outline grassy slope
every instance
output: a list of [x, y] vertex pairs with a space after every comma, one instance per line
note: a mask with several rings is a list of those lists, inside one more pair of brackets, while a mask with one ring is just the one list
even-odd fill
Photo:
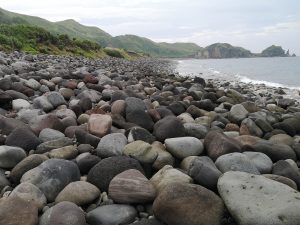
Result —
[[0, 50], [9, 51], [18, 50], [33, 53], [45, 53], [49, 54], [72, 55], [80, 55], [92, 58], [96, 58], [110, 56], [122, 58], [131, 58], [125, 51], [118, 49], [104, 49], [97, 43], [86, 40], [79, 40], [71, 39], [66, 35], [54, 35], [48, 31], [42, 28], [28, 25], [18, 24], [13, 25], [1, 24], [0, 27]]
[[185, 43], [177, 43], [173, 44], [163, 43], [156, 43], [148, 39], [132, 35], [125, 35], [113, 37], [107, 33], [100, 29], [96, 27], [91, 27], [82, 25], [74, 20], [67, 20], [54, 23], [38, 17], [24, 15], [7, 11], [0, 8], [0, 23], [15, 24], [28, 24], [41, 27], [49, 31], [53, 34], [66, 34], [73, 38], [83, 39], [87, 40], [94, 41], [105, 47], [107, 46], [121, 48], [128, 50], [149, 54], [153, 56], [164, 57], [184, 57], [191, 56], [201, 49], [200, 47], [195, 44]]

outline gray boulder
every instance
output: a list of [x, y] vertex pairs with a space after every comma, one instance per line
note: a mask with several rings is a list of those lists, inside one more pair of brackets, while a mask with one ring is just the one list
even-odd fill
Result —
[[49, 202], [53, 202], [61, 190], [67, 185], [71, 182], [80, 180], [80, 173], [78, 168], [76, 164], [70, 161], [59, 159], [49, 159], [33, 169], [30, 170], [23, 175], [20, 182], [27, 182], [31, 183], [35, 185], [44, 193], [47, 198]]

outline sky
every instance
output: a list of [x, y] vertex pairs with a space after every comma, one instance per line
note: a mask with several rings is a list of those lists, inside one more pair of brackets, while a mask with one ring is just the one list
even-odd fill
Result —
[[300, 0], [194, 0], [53, 0], [49, 1], [35, 0], [0, 0], [0, 7], [10, 11], [37, 16], [53, 21], [58, 21], [68, 19], [73, 19], [85, 25], [92, 25], [100, 28], [114, 36], [126, 34], [133, 34], [149, 38], [155, 41], [164, 42], [193, 42], [202, 47], [218, 42], [226, 42], [236, 46], [241, 46], [255, 52], [260, 52], [267, 47], [273, 44], [282, 46], [285, 50], [290, 49], [290, 52], [300, 55]]

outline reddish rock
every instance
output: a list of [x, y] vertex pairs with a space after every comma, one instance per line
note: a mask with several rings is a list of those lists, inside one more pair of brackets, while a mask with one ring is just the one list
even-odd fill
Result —
[[83, 79], [84, 84], [85, 83], [89, 83], [96, 84], [98, 83], [98, 81], [97, 77], [94, 76], [90, 74], [86, 74]]
[[44, 115], [41, 115], [34, 118], [29, 122], [29, 125], [36, 135], [38, 135], [42, 129], [49, 128], [61, 131], [63, 132], [64, 131], [64, 127], [62, 123], [58, 117], [52, 114], [48, 114]]
[[154, 187], [152, 183], [139, 171], [134, 169], [130, 169], [123, 172], [114, 177], [110, 183], [109, 188], [109, 196], [117, 203], [129, 204], [136, 203], [143, 203], [150, 202], [154, 200], [156, 196], [156, 192]]
[[88, 124], [88, 131], [92, 134], [99, 137], [103, 137], [105, 135], [109, 133], [112, 125], [112, 119], [110, 115], [94, 114], [92, 114], [89, 119]]
[[236, 124], [232, 123], [228, 123], [225, 128], [225, 131], [238, 131], [239, 133], [240, 129], [239, 126]]

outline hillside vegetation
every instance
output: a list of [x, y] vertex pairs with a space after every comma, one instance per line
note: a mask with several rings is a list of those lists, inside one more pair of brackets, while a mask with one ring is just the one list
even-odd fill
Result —
[[159, 57], [187, 57], [195, 55], [201, 48], [198, 45], [189, 43], [174, 43], [176, 44], [158, 43], [154, 42], [148, 39], [132, 35], [125, 35], [114, 37], [102, 30], [97, 27], [89, 26], [85, 26], [79, 23], [74, 20], [66, 20], [58, 22], [51, 22], [41, 18], [37, 17], [24, 15], [16, 13], [10, 12], [0, 8], [0, 23], [9, 24], [28, 24], [36, 26], [43, 28], [48, 31], [54, 35], [59, 34], [67, 34], [71, 38], [86, 40], [92, 41], [97, 43], [104, 47], [121, 48], [131, 51], [133, 51]]
[[37, 53], [53, 54], [72, 55], [80, 55], [92, 58], [110, 56], [122, 58], [129, 58], [128, 54], [124, 50], [112, 49], [109, 51], [103, 48], [97, 43], [86, 40], [78, 40], [74, 38], [70, 39], [68, 35], [64, 34], [58, 35], [54, 35], [42, 28], [28, 25], [14, 25], [0, 24], [0, 50], [5, 51], [11, 51], [16, 50], [28, 52], [36, 54]]
[[[255, 54], [244, 48], [233, 46], [227, 43], [216, 43], [204, 48], [200, 47], [196, 44], [192, 43], [158, 43], [146, 38], [141, 37], [134, 35], [122, 35], [114, 37], [97, 27], [89, 26], [85, 26], [71, 19], [58, 22], [53, 22], [37, 17], [24, 15], [7, 11], [0, 8], [0, 24], [13, 25], [24, 25], [21, 30], [27, 30], [25, 33], [31, 37], [26, 26], [33, 26], [43, 28], [41, 31], [36, 28], [31, 32], [36, 34], [40, 31], [41, 35], [45, 35], [46, 30], [48, 32], [46, 36], [52, 35], [50, 39], [44, 42], [43, 38], [36, 43], [32, 37], [29, 42], [25, 40], [19, 29], [17, 38], [7, 33], [2, 35], [2, 40], [6, 42], [1, 47], [6, 49], [15, 48], [35, 52], [51, 52], [59, 54], [62, 52], [67, 53], [89, 55], [93, 57], [100, 55], [110, 55], [116, 57], [134, 57], [139, 54], [148, 55], [155, 57], [180, 58], [194, 57], [197, 58], [231, 58], [258, 57], [291, 56], [287, 53], [279, 46], [271, 46], [260, 53]], [[107, 49], [96, 49], [92, 49], [96, 47], [95, 43]], [[67, 37], [67, 45], [62, 45], [64, 37]], [[22, 27], [12, 28], [14, 32]], [[5, 36], [9, 36], [8, 40]]]

